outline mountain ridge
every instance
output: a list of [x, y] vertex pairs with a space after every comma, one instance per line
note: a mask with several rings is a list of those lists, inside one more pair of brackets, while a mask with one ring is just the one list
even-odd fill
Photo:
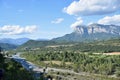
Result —
[[27, 38], [19, 38], [15, 39], [9, 38], [1, 38], [0, 41], [0, 43], [6, 43], [10, 44], [19, 45], [23, 44], [31, 39]]
[[54, 41], [74, 41], [77, 42], [75, 41], [79, 42], [86, 41], [101, 40], [107, 40], [112, 38], [116, 38], [120, 37], [120, 26], [116, 25], [108, 25], [96, 24], [92, 24], [87, 26], [83, 25], [82, 25], [74, 27], [74, 31], [72, 33], [68, 34], [65, 35], [61, 37], [51, 39]]

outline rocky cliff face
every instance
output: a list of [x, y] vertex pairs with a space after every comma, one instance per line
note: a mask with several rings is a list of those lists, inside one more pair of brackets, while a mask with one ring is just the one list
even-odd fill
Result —
[[58, 41], [85, 41], [85, 40], [89, 41], [90, 39], [90, 41], [95, 40], [104, 40], [112, 38], [116, 38], [120, 37], [120, 26], [114, 25], [109, 25], [95, 24], [90, 24], [92, 25], [84, 26], [77, 26], [74, 28], [74, 32], [73, 32], [70, 34], [66, 34], [65, 36], [53, 39], [53, 40]]
[[120, 26], [112, 25], [108, 25], [94, 24], [90, 24], [92, 25], [84, 26], [77, 26], [75, 27], [75, 31], [73, 31], [81, 35], [89, 34], [88, 35], [99, 33], [103, 33], [115, 35], [120, 35]]

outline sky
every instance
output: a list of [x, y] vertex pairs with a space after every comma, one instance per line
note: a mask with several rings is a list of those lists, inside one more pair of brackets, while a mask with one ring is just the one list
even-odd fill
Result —
[[118, 0], [75, 0], [0, 0], [0, 38], [22, 38], [41, 39], [50, 39], [62, 36], [69, 33], [73, 32], [74, 28], [79, 25], [89, 25], [93, 23], [95, 23], [107, 25], [111, 24], [120, 25], [120, 1]]

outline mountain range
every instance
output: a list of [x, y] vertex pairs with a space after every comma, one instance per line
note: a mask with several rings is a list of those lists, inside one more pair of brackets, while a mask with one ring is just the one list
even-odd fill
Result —
[[0, 38], [0, 43], [6, 43], [10, 44], [19, 45], [23, 44], [31, 39], [27, 38], [20, 38], [16, 39], [6, 38], [2, 38], [1, 40]]
[[113, 38], [119, 38], [120, 36], [120, 26], [114, 25], [108, 25], [96, 24], [92, 24], [87, 26], [83, 25], [82, 25], [74, 27], [74, 31], [72, 33], [64, 35], [64, 36], [52, 39], [54, 41], [69, 41], [67, 42], [71, 41], [78, 42], [86, 41], [101, 40], [107, 40]]
[[[0, 39], [0, 43], [8, 43], [6, 44], [20, 45], [25, 47], [26, 45], [26, 47], [35, 46], [39, 47], [42, 46], [52, 45], [60, 43], [61, 45], [61, 41], [63, 43], [70, 42], [68, 43], [75, 42], [83, 42], [88, 41], [86, 42], [91, 41], [96, 41], [112, 39], [116, 38], [120, 38], [120, 26], [114, 25], [108, 25], [96, 24], [92, 24], [87, 26], [83, 25], [82, 25], [74, 27], [74, 31], [72, 33], [64, 35], [64, 36], [56, 38], [54, 38], [51, 40], [46, 39], [42, 39], [32, 40], [28, 38], [20, 38], [16, 39], [6, 38]], [[2, 45], [4, 44], [0, 44]]]

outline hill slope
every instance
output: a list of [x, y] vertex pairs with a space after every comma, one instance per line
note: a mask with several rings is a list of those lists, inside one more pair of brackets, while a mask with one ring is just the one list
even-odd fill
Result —
[[0, 47], [5, 50], [16, 49], [18, 47], [16, 45], [5, 43], [0, 43]]
[[27, 48], [25, 47], [32, 48], [43, 47], [49, 45], [53, 45], [57, 43], [53, 41], [41, 41], [29, 40], [29, 41], [19, 47], [20, 48]]

